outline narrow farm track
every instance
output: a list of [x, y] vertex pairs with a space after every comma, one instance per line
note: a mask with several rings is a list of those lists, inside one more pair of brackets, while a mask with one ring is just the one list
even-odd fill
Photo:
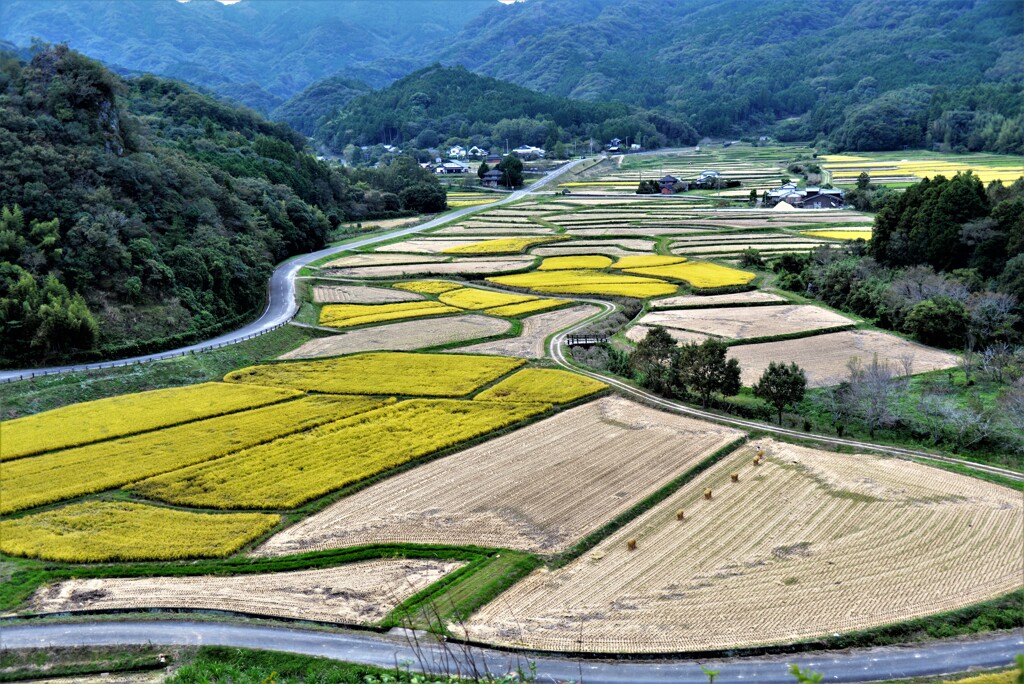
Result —
[[491, 204], [461, 208], [421, 224], [367, 238], [350, 241], [287, 260], [275, 269], [268, 284], [268, 297], [266, 309], [258, 319], [236, 330], [203, 342], [163, 352], [88, 364], [79, 364], [45, 368], [0, 371], [0, 383], [21, 380], [39, 376], [134, 365], [208, 350], [241, 342], [287, 324], [299, 310], [295, 295], [296, 279], [301, 269], [316, 261], [337, 253], [364, 247], [435, 228], [472, 214], [516, 201], [534, 192], [586, 160], [580, 159], [568, 163], [546, 174], [526, 188], [514, 192]]
[[1012, 470], [917, 450], [798, 431], [749, 420], [724, 416], [695, 408], [650, 393], [610, 376], [584, 369], [568, 360], [564, 352], [564, 342], [566, 337], [590, 324], [614, 313], [615, 305], [599, 300], [577, 299], [577, 301], [599, 306], [604, 310], [594, 316], [570, 327], [551, 337], [548, 343], [549, 354], [554, 361], [565, 369], [605, 382], [624, 394], [639, 398], [648, 403], [662, 409], [745, 429], [836, 446], [843, 446], [882, 453], [900, 457], [953, 464], [980, 472], [997, 475], [1015, 481], [1024, 481], [1024, 474]]
[[591, 684], [624, 684], [630, 682], [702, 684], [708, 680], [701, 667], [720, 671], [715, 680], [723, 684], [740, 684], [751, 681], [768, 684], [793, 684], [787, 666], [792, 663], [824, 674], [827, 682], [862, 682], [957, 673], [973, 669], [1011, 666], [1014, 656], [1024, 648], [1024, 639], [1020, 632], [994, 634], [971, 640], [938, 641], [913, 645], [791, 655], [724, 659], [635, 661], [583, 661], [553, 657], [537, 657], [453, 644], [446, 650], [433, 643], [420, 640], [418, 645], [401, 636], [315, 631], [298, 628], [173, 620], [163, 621], [4, 624], [0, 637], [0, 649], [146, 644], [256, 648], [309, 655], [388, 668], [407, 661], [414, 670], [438, 673], [458, 671], [464, 675], [476, 672], [504, 673], [535, 664], [538, 682], [581, 681]]

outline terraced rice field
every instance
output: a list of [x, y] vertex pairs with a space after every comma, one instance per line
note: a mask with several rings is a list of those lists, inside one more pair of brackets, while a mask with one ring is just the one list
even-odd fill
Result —
[[311, 340], [278, 358], [282, 360], [315, 358], [371, 351], [406, 351], [472, 340], [478, 340], [504, 334], [512, 327], [510, 322], [487, 316], [466, 315], [446, 318], [442, 326], [437, 321], [427, 320], [407, 321], [361, 329], [338, 335]]
[[604, 383], [584, 376], [565, 371], [552, 369], [528, 368], [520, 371], [481, 392], [474, 399], [478, 401], [488, 401], [522, 403], [550, 402], [557, 403], [569, 403], [608, 388]]
[[436, 262], [448, 260], [444, 257], [428, 255], [391, 254], [374, 252], [372, 253], [362, 253], [354, 254], [330, 261], [323, 265], [323, 268], [346, 268], [353, 267]]
[[443, 251], [449, 254], [501, 254], [522, 252], [530, 247], [549, 242], [562, 240], [566, 238], [557, 237], [526, 237], [504, 238], [481, 241], [473, 243], [449, 247]]
[[268, 539], [255, 554], [273, 556], [378, 542], [457, 543], [548, 553], [560, 551], [742, 434], [736, 430], [651, 409], [618, 397], [606, 397], [562, 413], [528, 427], [388, 479], [344, 499]]
[[896, 153], [863, 154], [854, 156], [830, 155], [824, 157], [822, 166], [835, 184], [854, 184], [861, 172], [867, 172], [873, 182], [883, 184], [917, 182], [923, 178], [941, 175], [950, 178], [959, 172], [970, 171], [986, 184], [998, 180], [1008, 184], [1024, 175], [1024, 165], [1017, 156], [988, 154], [952, 155], [931, 154], [916, 152], [910, 154]]
[[378, 304], [417, 301], [424, 298], [414, 293], [397, 291], [390, 289], [351, 285], [320, 285], [313, 288], [313, 302], [318, 303], [357, 304]]
[[744, 242], [729, 244], [703, 245], [690, 245], [673, 247], [673, 253], [690, 256], [703, 255], [738, 254], [748, 249], [754, 249], [762, 253], [805, 252], [829, 243], [821, 241], [805, 241], [773, 240], [761, 242]]
[[780, 306], [734, 307], [654, 311], [644, 315], [638, 322], [643, 325], [659, 325], [669, 328], [691, 331], [722, 338], [741, 339], [779, 335], [833, 328], [856, 324], [853, 320], [819, 307], [806, 305], [778, 305]]
[[63, 581], [40, 589], [30, 600], [33, 612], [67, 612], [71, 611], [158, 608], [235, 611], [248, 614], [356, 625], [372, 625], [384, 619], [398, 604], [464, 565], [460, 562], [410, 559], [386, 559], [356, 563], [333, 568], [280, 573], [257, 574], [223, 577], [159, 577], [139, 579], [84, 579]]
[[462, 259], [445, 262], [359, 267], [328, 271], [327, 274], [353, 278], [392, 278], [406, 276], [450, 275], [475, 275], [496, 274], [520, 270], [527, 267], [534, 259], [529, 256], [510, 256], [499, 259]]
[[528, 288], [535, 291], [556, 294], [598, 294], [644, 298], [672, 294], [677, 290], [677, 286], [660, 280], [630, 275], [616, 274], [593, 270], [565, 270], [563, 271], [536, 271], [524, 274], [492, 277], [487, 279], [498, 284], [516, 287]]
[[726, 306], [731, 304], [774, 303], [787, 303], [786, 299], [778, 295], [758, 290], [721, 295], [686, 295], [655, 300], [650, 303], [651, 307], [656, 308], [691, 307], [704, 307]]
[[385, 352], [360, 354], [340, 358], [253, 366], [229, 373], [224, 379], [229, 382], [293, 388], [309, 391], [337, 394], [362, 394], [440, 397], [462, 397], [523, 365], [524, 361], [519, 359], [461, 354], [444, 355]]
[[557, 311], [533, 315], [523, 320], [521, 334], [517, 337], [476, 344], [454, 350], [460, 353], [483, 354], [490, 354], [523, 358], [542, 358], [545, 354], [545, 341], [548, 336], [568, 327], [593, 315], [601, 310], [597, 307], [587, 304]]
[[378, 253], [396, 252], [405, 253], [415, 253], [438, 254], [457, 247], [477, 244], [479, 240], [467, 239], [445, 239], [421, 237], [376, 247]]
[[[862, 454], [846, 455], [763, 441], [768, 458], [757, 468], [750, 463], [757, 446], [746, 446], [564, 568], [553, 571], [539, 569], [469, 618], [465, 633], [474, 640], [540, 650], [659, 653], [781, 644], [872, 627], [960, 608], [1022, 587], [1024, 557], [1015, 541], [1024, 535], [1024, 505], [1019, 492], [917, 463]], [[636, 539], [636, 550], [627, 550], [628, 539]], [[713, 499], [704, 499], [704, 488], [712, 489]], [[729, 482], [732, 472], [739, 473], [739, 482]]]
[[97, 442], [270, 405], [300, 396], [297, 391], [256, 387], [244, 388], [223, 383], [204, 383], [186, 387], [156, 390], [77, 404], [10, 421], [1, 422], [0, 461]]
[[696, 288], [713, 288], [737, 285], [744, 285], [754, 280], [756, 274], [750, 272], [706, 262], [687, 261], [678, 264], [640, 268], [625, 269], [625, 272], [637, 275], [667, 278], [684, 281]]
[[319, 324], [326, 327], [345, 328], [408, 318], [418, 318], [458, 313], [461, 309], [433, 301], [415, 301], [387, 304], [368, 305], [348, 304], [330, 304], [322, 307], [319, 317]]
[[889, 362], [901, 375], [903, 371], [903, 357], [912, 358], [912, 374], [956, 367], [959, 361], [957, 356], [948, 352], [918, 344], [890, 334], [865, 330], [853, 330], [819, 335], [807, 338], [729, 347], [728, 358], [736, 358], [742, 368], [742, 383], [749, 386], [758, 379], [771, 361], [794, 362], [804, 369], [811, 387], [823, 387], [837, 384], [848, 376], [847, 365], [851, 358], [857, 358], [865, 365], [870, 364], [876, 354], [881, 362]]
[[228, 556], [272, 528], [281, 520], [277, 514], [218, 514], [196, 513], [127, 502], [88, 501], [0, 522], [0, 551], [10, 555], [73, 563], [148, 560], [177, 560]]
[[[672, 328], [665, 328], [669, 335], [679, 344], [684, 345], [690, 343], [700, 343], [709, 338], [710, 336], [704, 334]], [[635, 343], [639, 342], [646, 337], [652, 326], [639, 324], [631, 326], [625, 333], [625, 337]]]
[[0, 513], [8, 513], [84, 495], [121, 487], [138, 480], [217, 458], [238, 450], [378, 407], [382, 401], [363, 397], [309, 397], [239, 413], [197, 421], [160, 430], [5, 462], [0, 483]]
[[549, 410], [550, 403], [530, 403], [415, 399], [402, 402], [231, 454], [222, 458], [148, 479], [132, 485], [132, 490], [146, 498], [186, 506], [220, 509], [281, 509], [292, 508], [346, 486], [417, 459], [516, 423]]
[[804, 231], [805, 235], [832, 239], [849, 240], [861, 239], [866, 240], [871, 240], [873, 233], [869, 230], [865, 231], [843, 230], [824, 230], [820, 231]]

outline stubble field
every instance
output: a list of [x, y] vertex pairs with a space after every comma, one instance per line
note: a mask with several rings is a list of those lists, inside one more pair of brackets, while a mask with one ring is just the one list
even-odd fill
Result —
[[[1024, 509], [1019, 492], [912, 462], [861, 455], [843, 455], [773, 442], [761, 442], [768, 454], [760, 466], [750, 464], [758, 446], [748, 445], [569, 565], [556, 571], [538, 570], [473, 616], [466, 626], [469, 638], [511, 646], [563, 651], [665, 653], [785, 643], [867, 628], [961, 607], [1021, 588], [1024, 564], [1018, 541], [1024, 534]], [[627, 550], [629, 539], [636, 540], [636, 550]]]
[[779, 306], [735, 307], [656, 311], [643, 316], [638, 322], [645, 326], [657, 325], [732, 339], [740, 339], [778, 335], [832, 328], [855, 324], [853, 320], [819, 307], [804, 305], [777, 305]]

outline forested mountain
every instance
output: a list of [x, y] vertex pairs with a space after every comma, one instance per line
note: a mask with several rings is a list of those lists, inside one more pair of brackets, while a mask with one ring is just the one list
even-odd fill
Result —
[[882, 0], [836, 0], [826, 3], [794, 3], [787, 0], [681, 0], [653, 5], [645, 0], [532, 0], [488, 9], [465, 27], [460, 41], [448, 46], [441, 59], [549, 93], [594, 100], [621, 100], [684, 115], [703, 136], [773, 129], [781, 136], [794, 139], [828, 138], [839, 149], [889, 149], [932, 142], [1004, 152], [1024, 152], [1020, 131], [1024, 128], [1024, 4], [1016, 0], [926, 0], [905, 3]]
[[359, 81], [339, 76], [333, 76], [315, 83], [273, 111], [273, 119], [286, 123], [298, 131], [308, 136], [313, 136], [321, 119], [333, 117], [354, 98], [368, 93], [372, 89], [367, 85]]
[[344, 74], [380, 87], [430, 61], [408, 59], [449, 42], [466, 22], [496, 0], [418, 0], [414, 3], [403, 0], [248, 0], [229, 6], [210, 0], [194, 0], [184, 3], [173, 0], [4, 0], [0, 5], [0, 38], [24, 47], [35, 37], [51, 43], [67, 42], [70, 47], [118, 68], [172, 77], [203, 85], [267, 113], [317, 80], [343, 70]]
[[[308, 131], [312, 123], [344, 103], [354, 80], [379, 88], [432, 62], [460, 66], [554, 96], [628, 104], [684, 120], [702, 135], [719, 136], [770, 132], [783, 139], [817, 140], [835, 149], [888, 149], [939, 144], [954, 149], [1024, 153], [1024, 4], [1018, 0], [833, 0], [827, 3], [794, 3], [788, 0], [678, 0], [654, 5], [646, 0], [528, 0], [507, 5], [491, 0], [244, 0], [228, 6], [212, 0], [8, 0], [0, 5], [0, 38], [25, 47], [33, 37], [69, 45], [116, 67], [190, 80], [268, 113], [280, 107], [279, 116]], [[280, 106], [318, 80], [337, 76], [285, 106]]]
[[469, 144], [518, 146], [522, 144], [552, 148], [574, 136], [592, 136], [600, 142], [619, 137], [636, 141], [642, 136], [651, 147], [666, 143], [691, 144], [697, 141], [696, 132], [686, 124], [618, 102], [589, 102], [546, 95], [496, 79], [477, 75], [463, 68], [434, 65], [413, 73], [384, 89], [353, 99], [333, 118], [322, 123], [316, 134], [317, 139], [328, 147], [339, 151], [348, 144], [365, 145], [384, 143], [430, 148], [454, 138]]
[[127, 80], [64, 46], [37, 51], [29, 63], [0, 52], [0, 364], [20, 364], [97, 353], [105, 357], [205, 337], [255, 314], [263, 307], [267, 280], [276, 261], [322, 247], [329, 230], [341, 221], [372, 215], [394, 215], [404, 209], [436, 209], [444, 206], [444, 191], [409, 158], [386, 169], [344, 173], [317, 160], [307, 149], [305, 137], [250, 110], [233, 107], [199, 93], [183, 84], [150, 76]]

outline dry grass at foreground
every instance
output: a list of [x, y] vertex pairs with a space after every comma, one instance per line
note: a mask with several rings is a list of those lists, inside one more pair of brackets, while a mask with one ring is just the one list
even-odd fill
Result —
[[780, 305], [756, 307], [727, 307], [703, 309], [654, 311], [645, 315], [638, 322], [644, 325], [656, 325], [708, 334], [714, 336], [738, 339], [788, 334], [855, 324], [852, 320], [823, 308], [807, 305]]
[[432, 294], [438, 294], [461, 288], [461, 284], [448, 281], [434, 280], [422, 280], [396, 284], [394, 287], [398, 289], [419, 293]]
[[389, 289], [350, 285], [340, 285], [338, 286], [315, 286], [313, 292], [313, 298], [315, 303], [338, 304], [376, 304], [417, 301], [424, 298], [412, 292], [399, 292]]
[[90, 501], [11, 520], [0, 521], [0, 550], [9, 555], [64, 562], [93, 562], [190, 559], [227, 556], [266, 532], [279, 522], [279, 515], [257, 514], [202, 514], [134, 503]]
[[[1017, 542], [1024, 534], [1024, 509], [1019, 491], [903, 460], [840, 454], [764, 441], [768, 458], [758, 467], [750, 465], [757, 446], [748, 445], [567, 566], [554, 572], [539, 570], [473, 615], [468, 624], [468, 638], [510, 646], [565, 651], [612, 652], [675, 652], [777, 644], [863, 629], [967, 606], [1021, 587], [1024, 561]], [[636, 550], [627, 550], [629, 539], [636, 539]], [[713, 490], [711, 500], [702, 496], [706, 488]]]
[[787, 303], [786, 299], [778, 295], [758, 290], [745, 292], [720, 295], [687, 295], [652, 301], [651, 306], [656, 308], [700, 306], [716, 306], [728, 304], [767, 303]]
[[274, 556], [363, 544], [391, 542], [472, 544], [544, 553], [560, 551], [639, 501], [705, 457], [739, 437], [739, 431], [645, 407], [619, 397], [606, 397], [375, 484], [276, 534], [256, 550], [257, 555]]
[[749, 386], [758, 379], [771, 361], [794, 362], [806, 371], [809, 386], [822, 387], [837, 384], [848, 377], [847, 364], [851, 358], [858, 358], [864, 366], [870, 364], [876, 354], [881, 362], [889, 362], [895, 371], [903, 373], [903, 358], [912, 359], [911, 373], [921, 373], [958, 366], [959, 358], [952, 353], [918, 344], [893, 335], [875, 331], [852, 330], [799, 339], [731, 347], [728, 352], [729, 358], [736, 358], [742, 368], [742, 383]]
[[[380, 350], [406, 351], [470, 340], [477, 340], [505, 333], [511, 328], [510, 322], [486, 316], [466, 315], [446, 318], [442, 326], [437, 321], [429, 320], [408, 321], [372, 327], [323, 338], [312, 339], [298, 348], [279, 357], [280, 360], [315, 358]], [[548, 300], [542, 300], [546, 306]]]
[[74, 497], [120, 487], [141, 479], [216, 458], [285, 435], [378, 407], [382, 402], [362, 397], [310, 397], [271, 406], [185, 424], [161, 430], [4, 463], [0, 481], [0, 513], [7, 513]]
[[389, 304], [366, 305], [354, 304], [329, 304], [321, 308], [318, 324], [325, 327], [344, 328], [408, 318], [415, 318], [457, 313], [461, 310], [441, 303], [432, 301], [414, 301]]
[[268, 616], [349, 624], [370, 625], [381, 621], [401, 602], [464, 565], [460, 562], [410, 559], [388, 559], [363, 562], [326, 569], [220, 577], [159, 577], [140, 579], [94, 579], [65, 581], [42, 588], [31, 599], [31, 609], [36, 612], [61, 612], [106, 609], [183, 608], [197, 610], [223, 610]]
[[830, 231], [804, 231], [803, 234], [811, 236], [834, 239], [849, 240], [861, 239], [868, 240], [872, 239], [873, 232], [869, 230], [865, 231], [841, 230], [832, 230]]
[[0, 461], [75, 446], [263, 406], [299, 396], [299, 392], [269, 388], [243, 388], [222, 383], [205, 383], [186, 387], [157, 390], [113, 397], [69, 406], [15, 420], [0, 423]]
[[[678, 344], [701, 343], [709, 337], [708, 335], [671, 328], [666, 328], [667, 332]], [[644, 339], [652, 327], [643, 324], [631, 326], [625, 333], [626, 338], [636, 343]]]
[[684, 281], [697, 288], [712, 288], [747, 284], [755, 278], [757, 274], [711, 263], [688, 261], [684, 263], [635, 269], [628, 269], [627, 272], [640, 275], [670, 278]]
[[372, 252], [374, 253], [362, 253], [354, 254], [337, 259], [324, 264], [322, 268], [344, 268], [360, 266], [372, 266], [431, 262], [444, 261], [445, 257], [421, 255], [389, 254]]
[[357, 268], [349, 268], [331, 272], [335, 275], [360, 278], [373, 278], [396, 277], [416, 275], [475, 275], [494, 274], [520, 270], [524, 268], [533, 261], [533, 257], [519, 257], [510, 256], [500, 259], [463, 259], [451, 262], [382, 266], [372, 266]]
[[522, 365], [525, 361], [518, 359], [470, 355], [383, 352], [362, 354], [333, 359], [254, 366], [229, 373], [225, 381], [289, 387], [319, 392], [341, 394], [363, 394], [456, 397], [464, 396]]
[[439, 297], [440, 301], [445, 304], [463, 309], [476, 310], [500, 307], [534, 301], [535, 297], [520, 295], [515, 295], [469, 287], [465, 287], [443, 293]]
[[592, 269], [601, 269], [609, 267], [612, 263], [612, 259], [605, 256], [595, 255], [581, 255], [579, 256], [557, 256], [545, 258], [537, 269], [542, 271], [553, 270]]
[[290, 508], [413, 460], [508, 426], [550, 409], [551, 404], [419, 399], [406, 401], [239, 452], [211, 462], [180, 470], [137, 483], [132, 487], [144, 497], [180, 505], [227, 509], [275, 509]]
[[536, 291], [557, 294], [598, 294], [628, 296], [643, 298], [672, 294], [677, 290], [677, 286], [656, 279], [591, 270], [566, 270], [564, 271], [536, 271], [524, 274], [488, 278], [489, 281], [508, 286], [528, 288]]
[[496, 239], [477, 242], [466, 245], [453, 246], [444, 250], [445, 253], [454, 254], [496, 254], [521, 252], [529, 247], [543, 243], [567, 239], [559, 236], [557, 237], [523, 237]]
[[[481, 343], [458, 349], [459, 353], [490, 354], [526, 358], [543, 358], [546, 352], [544, 344], [547, 337], [597, 313], [601, 309], [588, 305], [583, 305], [562, 310], [530, 316], [522, 321], [522, 333], [517, 337]], [[561, 302], [564, 300], [539, 300], [545, 302]]]
[[485, 390], [476, 396], [474, 400], [481, 400], [503, 402], [533, 402], [568, 403], [600, 391], [608, 387], [604, 383], [578, 374], [560, 370], [527, 368], [518, 372]]

